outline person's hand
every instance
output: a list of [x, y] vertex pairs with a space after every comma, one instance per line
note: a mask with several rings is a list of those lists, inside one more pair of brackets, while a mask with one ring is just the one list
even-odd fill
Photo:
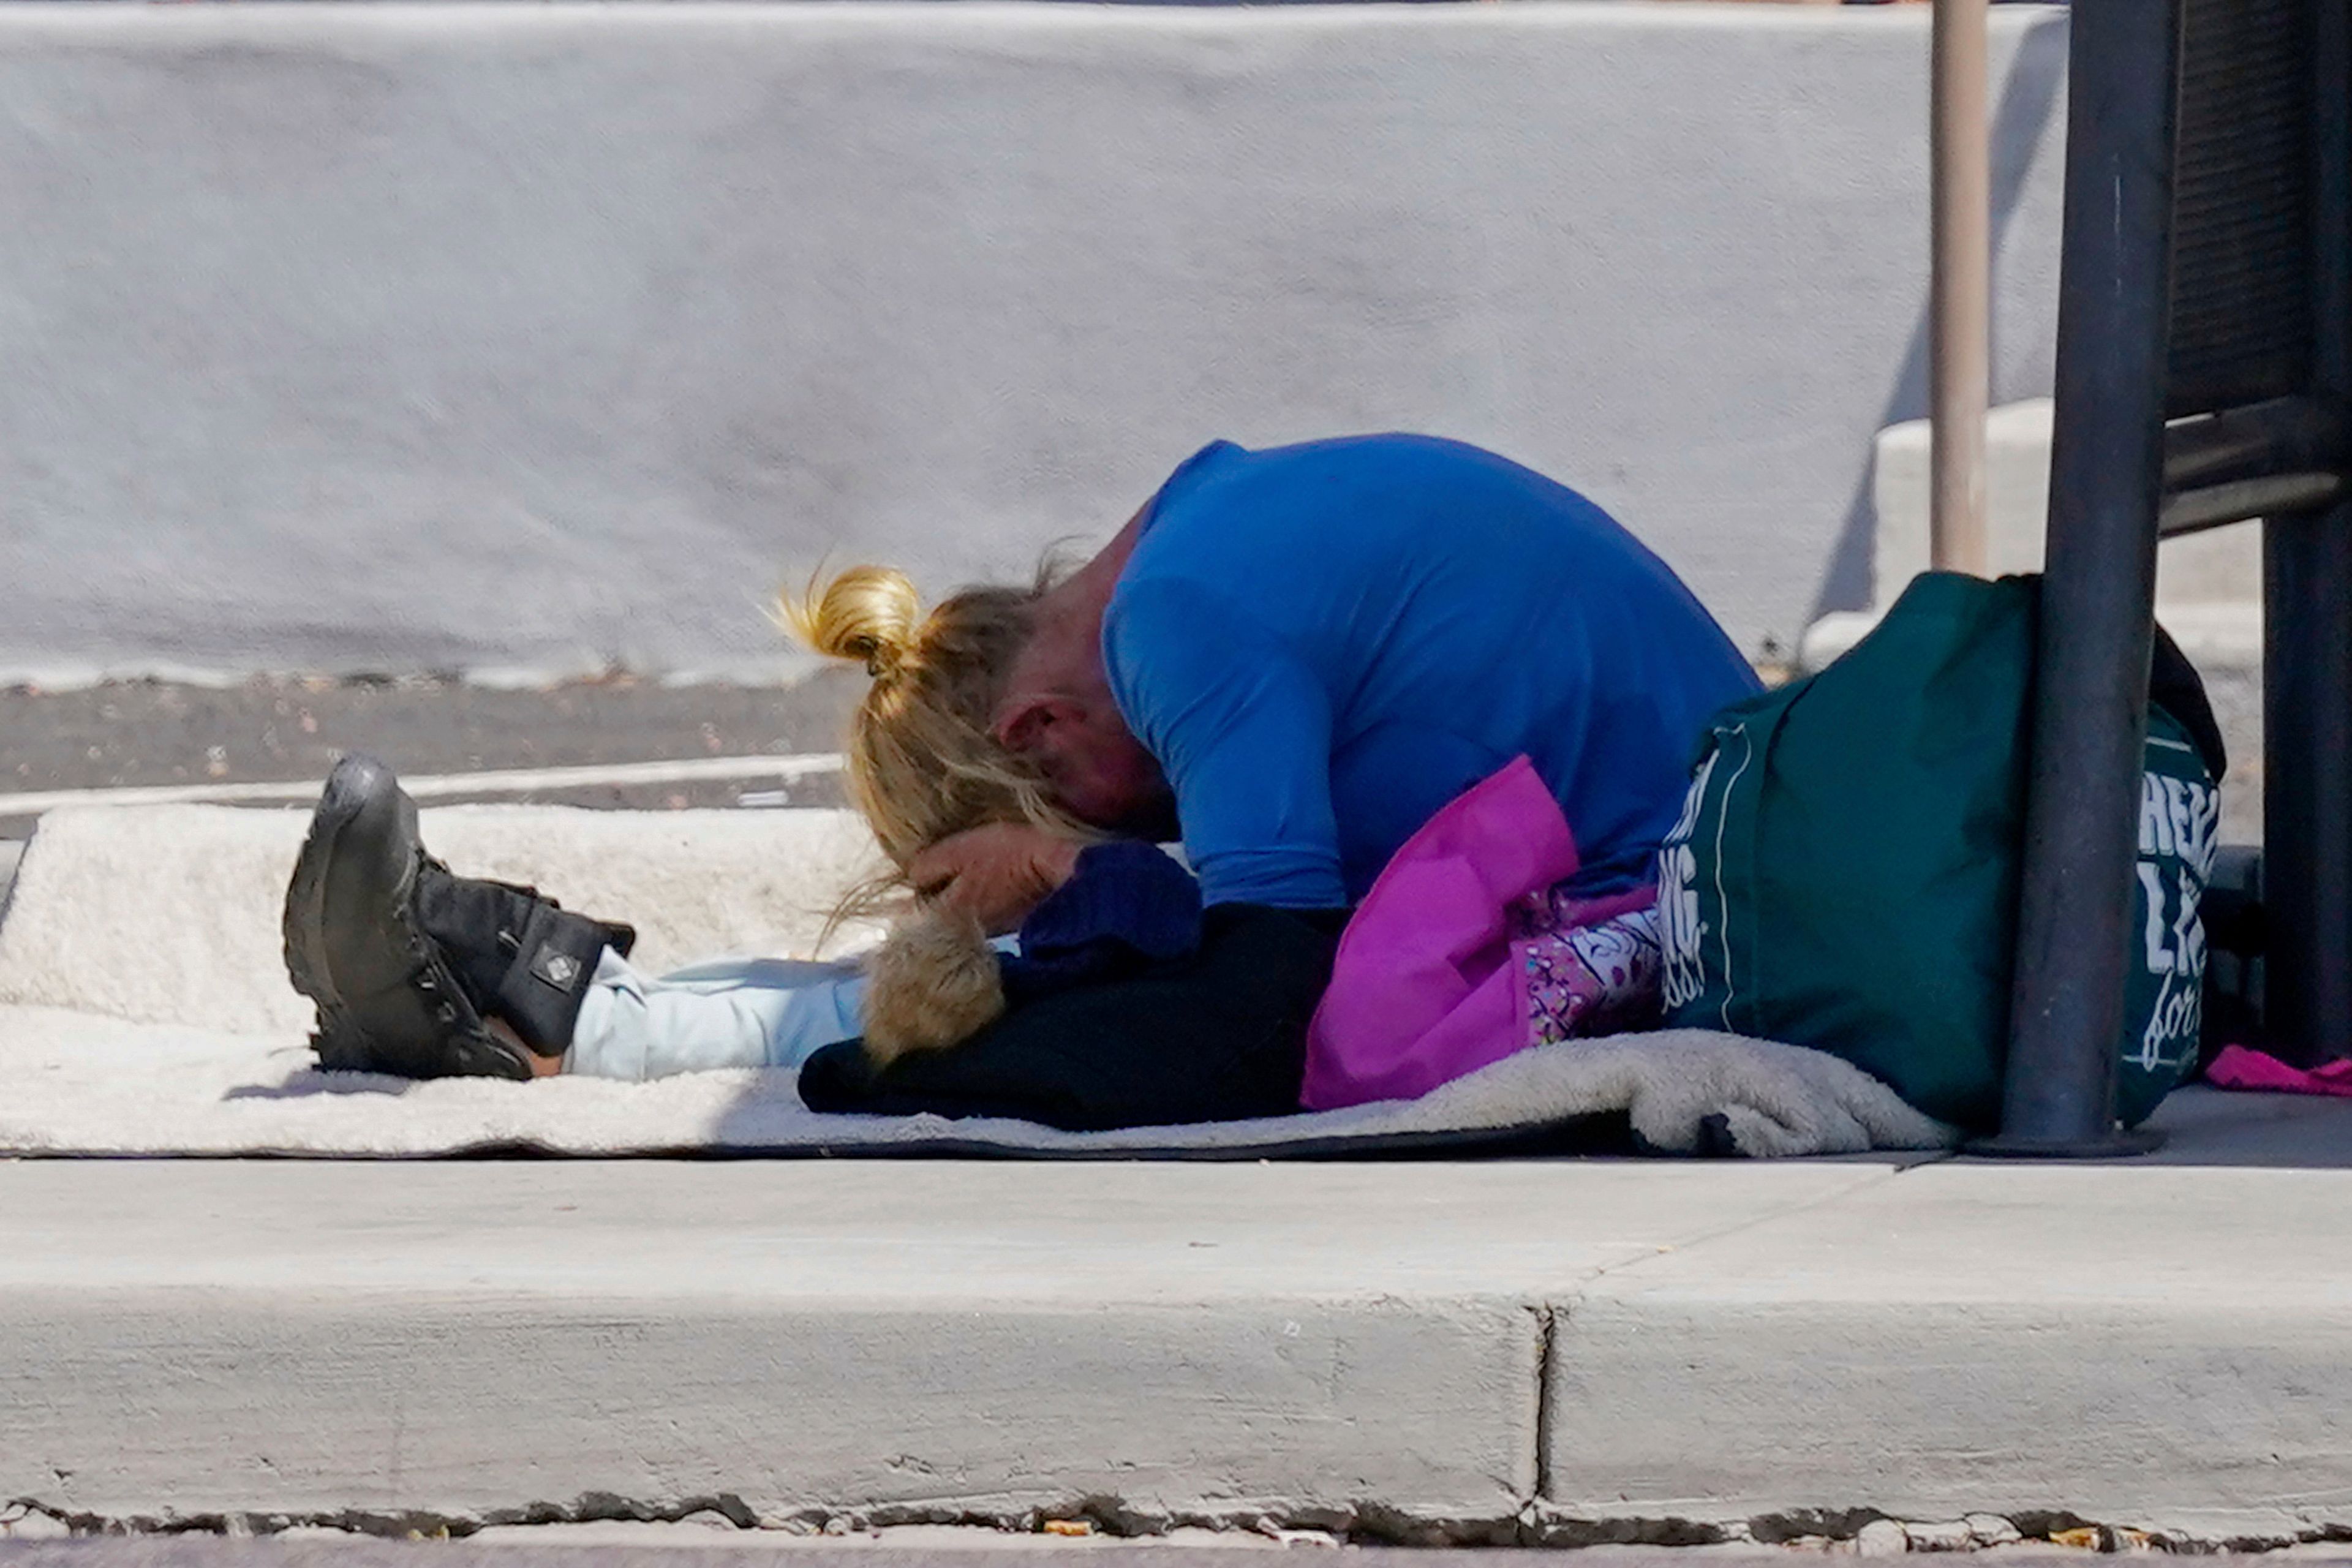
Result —
[[917, 855], [908, 865], [908, 878], [919, 898], [929, 903], [972, 916], [992, 936], [1016, 930], [1030, 911], [1073, 876], [1080, 847], [1068, 839], [1026, 824], [1000, 823], [982, 826], [950, 837]]

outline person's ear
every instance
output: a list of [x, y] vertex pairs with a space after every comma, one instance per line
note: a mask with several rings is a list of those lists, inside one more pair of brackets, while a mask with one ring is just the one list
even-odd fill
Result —
[[1050, 744], [1055, 730], [1072, 725], [1084, 717], [1080, 706], [1067, 698], [1052, 695], [1039, 695], [1010, 699], [998, 711], [991, 731], [998, 743], [1015, 754], [1034, 753], [1044, 750]]

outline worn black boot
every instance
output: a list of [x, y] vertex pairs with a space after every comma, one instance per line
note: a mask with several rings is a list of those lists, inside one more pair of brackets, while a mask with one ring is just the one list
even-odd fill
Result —
[[339, 763], [328, 781], [289, 885], [284, 916], [285, 956], [295, 988], [317, 1003], [320, 1021], [313, 1041], [323, 1068], [427, 1078], [452, 1076], [532, 1077], [530, 1058], [485, 1027], [486, 1017], [499, 1017], [541, 1057], [563, 1051], [598, 958], [608, 944], [625, 954], [635, 932], [566, 912], [531, 889], [457, 878], [425, 852], [417, 835], [415, 807], [387, 766], [356, 754]]
[[426, 857], [419, 869], [413, 906], [417, 922], [454, 971], [459, 984], [477, 1011], [505, 1022], [537, 1055], [558, 1057], [568, 1047], [583, 1000], [603, 952], [608, 946], [625, 957], [635, 942], [634, 928], [574, 914], [530, 887], [453, 876], [442, 863]]

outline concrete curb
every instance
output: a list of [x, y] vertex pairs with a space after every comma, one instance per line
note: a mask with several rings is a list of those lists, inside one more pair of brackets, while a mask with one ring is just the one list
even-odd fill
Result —
[[0, 1405], [16, 1414], [0, 1456], [0, 1494], [72, 1528], [457, 1530], [561, 1519], [721, 1517], [789, 1530], [963, 1522], [1019, 1529], [1069, 1513], [1141, 1536], [1184, 1525], [1309, 1528], [1359, 1540], [1538, 1544], [1850, 1538], [1884, 1518], [1946, 1547], [2080, 1527], [2200, 1548], [2342, 1538], [2352, 1516], [2352, 1257], [2329, 1245], [2352, 1193], [2352, 1105], [2194, 1094], [2168, 1108], [2174, 1147], [2156, 1163], [2069, 1169], [1874, 1162], [1765, 1165], [1614, 1162], [1179, 1166], [924, 1163], [0, 1163]]

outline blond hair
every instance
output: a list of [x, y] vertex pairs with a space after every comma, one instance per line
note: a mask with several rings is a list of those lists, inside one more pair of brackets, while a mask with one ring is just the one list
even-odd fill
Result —
[[897, 569], [862, 564], [842, 572], [822, 586], [814, 575], [798, 596], [780, 595], [777, 618], [819, 653], [862, 665], [873, 683], [853, 715], [845, 756], [849, 792], [897, 871], [878, 890], [903, 890], [906, 866], [920, 851], [960, 831], [994, 822], [1024, 821], [1077, 837], [1096, 837], [1054, 801], [1038, 774], [996, 742], [992, 727], [1012, 663], [1031, 635], [1035, 604], [1052, 584], [1045, 571], [1031, 587], [981, 586], [961, 590], [925, 613], [911, 580]]

